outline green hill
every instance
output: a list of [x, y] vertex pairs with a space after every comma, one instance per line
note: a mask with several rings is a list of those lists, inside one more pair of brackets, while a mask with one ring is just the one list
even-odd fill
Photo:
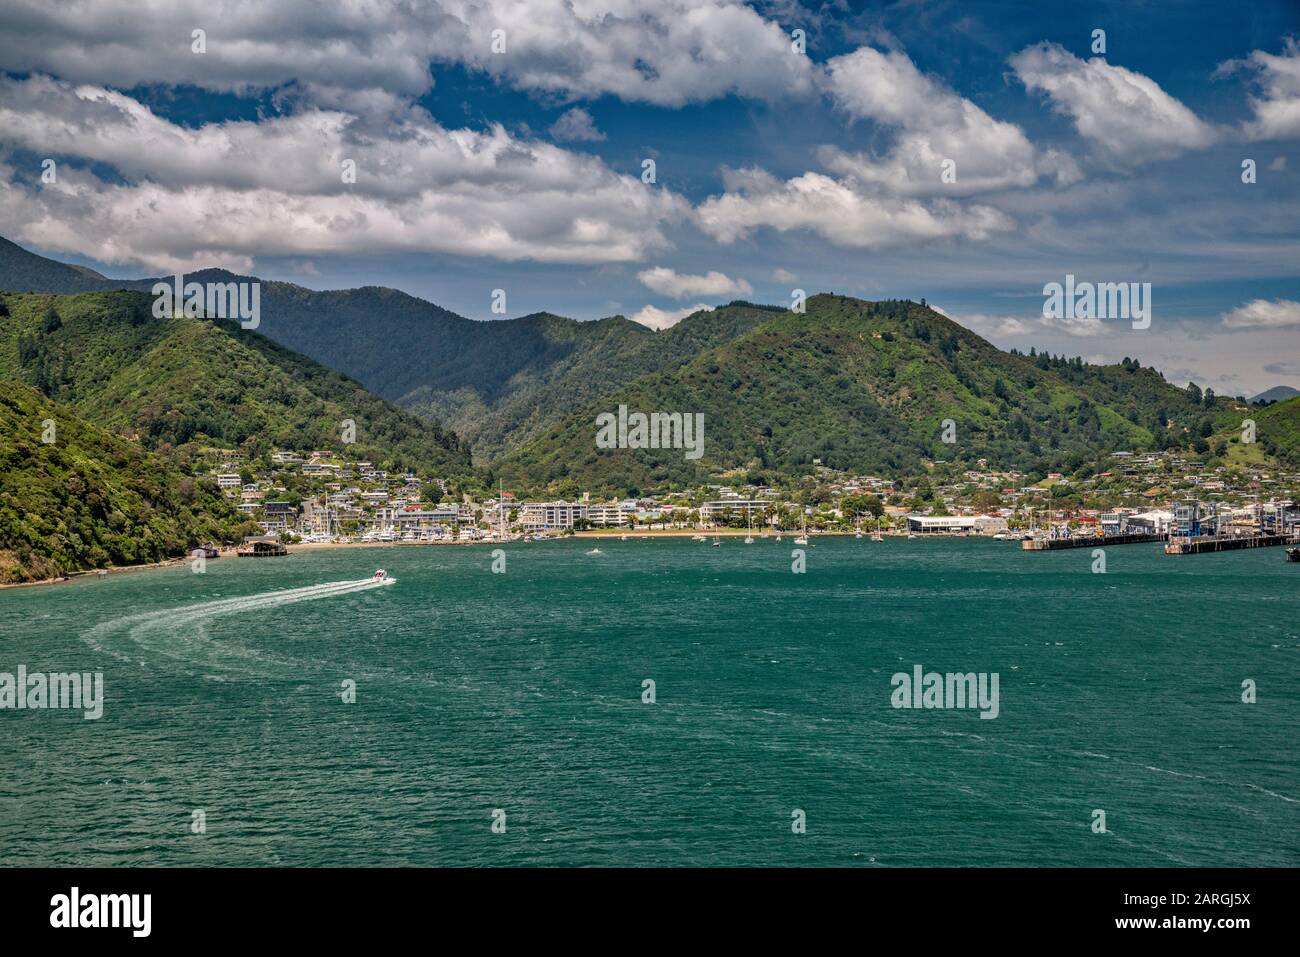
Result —
[[146, 293], [106, 292], [67, 296], [6, 294], [0, 322], [0, 376], [24, 382], [98, 426], [138, 440], [149, 449], [172, 450], [194, 443], [241, 449], [251, 455], [274, 448], [345, 450], [341, 442], [343, 420], [356, 422], [356, 442], [345, 449], [349, 457], [368, 459], [395, 469], [413, 468], [438, 477], [469, 474], [468, 456], [456, 436], [369, 393], [359, 384], [232, 322], [182, 317], [159, 319], [152, 316], [152, 299]]
[[151, 562], [177, 556], [207, 540], [230, 540], [253, 529], [222, 497], [214, 485], [185, 476], [169, 460], [85, 422], [31, 388], [6, 378], [0, 379], [0, 551], [0, 584], [59, 577], [77, 569]]
[[643, 374], [680, 365], [702, 350], [734, 337], [771, 315], [762, 307], [736, 307], [724, 313], [700, 313], [661, 333], [619, 316], [583, 323], [544, 312], [498, 322], [470, 320], [395, 290], [375, 287], [318, 293], [288, 283], [262, 283], [263, 322], [260, 331], [276, 341], [359, 380], [402, 407], [446, 424], [472, 448], [477, 461], [484, 463], [521, 444], [595, 398]]
[[[914, 302], [870, 302], [822, 294], [808, 300], [807, 313], [769, 312], [762, 323], [670, 370], [643, 376], [591, 403], [505, 457], [497, 471], [520, 486], [635, 492], [666, 481], [687, 485], [740, 474], [769, 481], [811, 472], [816, 463], [856, 473], [919, 474], [930, 460], [962, 461], [1025, 471], [1077, 471], [1105, 452], [1191, 444], [1214, 415], [1186, 393], [1133, 363], [1107, 367], [1089, 367], [1080, 361], [1004, 353], [965, 328]], [[623, 404], [631, 410], [704, 413], [706, 448], [700, 461], [686, 461], [679, 450], [604, 450], [595, 448], [595, 416]], [[943, 422], [954, 422], [956, 443], [943, 443]]]
[[[1263, 431], [1256, 447], [1237, 442], [1244, 405], [1169, 385], [1160, 373], [1131, 360], [1108, 366], [1090, 366], [1077, 357], [1005, 352], [919, 303], [814, 296], [803, 316], [779, 307], [735, 303], [688, 317], [668, 330], [653, 331], [619, 316], [583, 323], [546, 313], [490, 322], [470, 320], [398, 291], [376, 287], [318, 293], [290, 283], [262, 282], [262, 324], [256, 335], [217, 321], [152, 319], [126, 292], [71, 298], [56, 304], [53, 321], [41, 297], [14, 297], [16, 322], [0, 319], [0, 372], [10, 371], [97, 422], [160, 449], [208, 440], [253, 451], [274, 445], [334, 447], [340, 419], [354, 418], [360, 429], [356, 455], [451, 476], [469, 472], [468, 452], [524, 489], [632, 491], [668, 481], [693, 484], [720, 476], [780, 479], [812, 472], [815, 462], [850, 471], [916, 475], [937, 460], [1035, 472], [1087, 470], [1111, 450], [1185, 449], [1236, 464], [1297, 463], [1295, 403], [1250, 409]], [[706, 414], [706, 454], [699, 462], [684, 461], [680, 453], [596, 450], [594, 416], [621, 403], [646, 411], [688, 411]], [[0, 288], [21, 278], [58, 287], [149, 289], [153, 280], [116, 281], [6, 245], [0, 245]], [[242, 278], [207, 269], [187, 277], [202, 282]], [[942, 442], [943, 422], [954, 422], [957, 442]], [[358, 382], [416, 416], [399, 411], [362, 389]]]
[[[487, 335], [516, 348], [508, 377], [487, 365], [474, 378], [464, 375], [438, 379], [438, 386], [423, 386], [401, 397], [400, 404], [421, 414], [443, 418], [474, 447], [476, 459], [486, 462], [520, 446], [594, 400], [649, 372], [678, 368], [703, 350], [728, 340], [770, 318], [771, 312], [761, 307], [739, 305], [728, 309], [691, 315], [669, 330], [658, 332], [618, 316], [592, 322], [581, 322], [545, 314], [480, 325], [493, 327]], [[499, 354], [493, 342], [483, 346], [488, 357]]]
[[1250, 409], [1246, 416], [1255, 419], [1257, 441], [1266, 453], [1294, 465], [1300, 465], [1300, 395], [1286, 400], [1276, 402], [1262, 409]]
[[[744, 307], [690, 317], [660, 333], [618, 316], [586, 323], [545, 313], [495, 321], [471, 320], [391, 288], [374, 287], [318, 292], [288, 282], [261, 281], [261, 335], [356, 380], [376, 394], [454, 431], [484, 464], [528, 440], [593, 399], [646, 373], [673, 367], [763, 321], [773, 307]], [[49, 260], [0, 239], [0, 289], [66, 292], [124, 289], [148, 292], [156, 279], [110, 280], [95, 272]], [[195, 282], [226, 282], [249, 278], [212, 268], [186, 275]]]

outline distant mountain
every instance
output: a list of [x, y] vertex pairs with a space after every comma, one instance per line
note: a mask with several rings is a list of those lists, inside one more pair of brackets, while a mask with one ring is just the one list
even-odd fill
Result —
[[[58, 352], [58, 334], [43, 347], [32, 344], [40, 316], [28, 310], [22, 375], [62, 398], [64, 368], [69, 366], [74, 404], [147, 442], [183, 443], [197, 435], [292, 444], [292, 436], [313, 435], [326, 445], [328, 427], [360, 384], [434, 424], [425, 438], [444, 451], [429, 458], [448, 473], [467, 468], [467, 446], [480, 466], [496, 469], [521, 489], [557, 492], [639, 490], [668, 481], [693, 484], [723, 477], [778, 480], [809, 474], [817, 463], [850, 471], [919, 475], [934, 461], [956, 461], [1033, 472], [1076, 472], [1110, 451], [1183, 448], [1247, 465], [1270, 455], [1296, 462], [1288, 437], [1296, 414], [1291, 403], [1271, 418], [1269, 444], [1238, 447], [1242, 411], [1231, 398], [1204, 399], [1199, 390], [1178, 388], [1133, 360], [1105, 367], [1045, 354], [1005, 352], [921, 304], [901, 301], [869, 302], [826, 294], [809, 299], [807, 313], [737, 302], [688, 317], [668, 330], [653, 331], [619, 316], [582, 323], [547, 313], [489, 322], [471, 320], [399, 291], [376, 287], [318, 293], [290, 283], [262, 281], [259, 335], [218, 322], [162, 328], [128, 316], [126, 327], [149, 326], [142, 355], [124, 354], [112, 336], [93, 336], [101, 373], [142, 360], [155, 372], [141, 395], [131, 372], [106, 385], [79, 370], [80, 343]], [[661, 450], [596, 450], [594, 416], [622, 404], [644, 411], [700, 412], [706, 414], [706, 452], [695, 462]], [[4, 264], [53, 282], [118, 285], [147, 291], [155, 280], [114, 281], [12, 249], [0, 262], [0, 289], [15, 281]], [[386, 426], [373, 423], [367, 434], [381, 441], [371, 457], [412, 462], [416, 446], [394, 443], [416, 421], [379, 402]], [[279, 369], [232, 381], [224, 368], [244, 365], [249, 351]], [[318, 383], [306, 405], [279, 386], [285, 374], [300, 385]], [[270, 384], [257, 403], [239, 398], [252, 380]], [[186, 275], [201, 282], [241, 279], [222, 270]], [[352, 377], [333, 376], [270, 340]], [[195, 367], [201, 342], [218, 351]], [[951, 419], [957, 441], [943, 443], [944, 422]], [[229, 357], [233, 343], [246, 351]]]
[[115, 288], [113, 281], [88, 268], [66, 264], [37, 255], [4, 238], [0, 238], [0, 289], [24, 292], [70, 293], [105, 290]]
[[[66, 296], [32, 294], [0, 296], [0, 376], [27, 383], [95, 425], [140, 441], [146, 448], [168, 451], [202, 443], [244, 448], [250, 455], [273, 448], [330, 448], [397, 469], [413, 468], [439, 476], [467, 475], [471, 471], [468, 454], [456, 436], [369, 393], [361, 385], [230, 321], [184, 318], [153, 318], [151, 296], [130, 292], [101, 292]], [[355, 422], [355, 444], [341, 445], [344, 419]]]
[[1286, 385], [1272, 387], [1248, 399], [1248, 403], [1266, 403], [1283, 401], [1300, 395], [1300, 390]]
[[83, 421], [65, 407], [5, 375], [0, 384], [0, 584], [60, 577], [74, 570], [163, 560], [209, 540], [224, 541], [249, 530], [247, 523], [212, 484], [185, 476], [170, 460]]
[[[771, 314], [760, 307], [735, 308], [723, 315], [704, 312], [660, 333], [619, 316], [584, 323], [545, 312], [498, 321], [473, 321], [396, 290], [374, 287], [318, 293], [289, 283], [263, 282], [261, 333], [352, 377], [405, 408], [448, 425], [473, 449], [476, 460], [483, 464], [524, 442], [591, 399], [642, 374], [685, 362], [701, 349], [728, 340]], [[199, 274], [197, 282], [216, 279]]]
[[[455, 431], [483, 463], [528, 440], [592, 398], [646, 373], [682, 363], [699, 351], [736, 336], [769, 315], [772, 307], [749, 307], [691, 317], [661, 333], [617, 316], [594, 322], [581, 322], [545, 313], [498, 321], [474, 321], [397, 290], [380, 287], [318, 292], [290, 283], [261, 280], [261, 323], [257, 332], [356, 380], [379, 395]], [[149, 290], [158, 279], [113, 280], [47, 259], [8, 243], [9, 252], [0, 256], [0, 287], [57, 292], [111, 289]], [[187, 281], [223, 282], [254, 279], [211, 268], [186, 275]]]

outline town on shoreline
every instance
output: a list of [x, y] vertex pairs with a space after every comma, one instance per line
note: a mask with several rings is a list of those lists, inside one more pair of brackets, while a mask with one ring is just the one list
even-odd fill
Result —
[[689, 490], [668, 490], [606, 498], [573, 487], [552, 498], [518, 496], [499, 482], [496, 488], [388, 470], [367, 461], [351, 461], [333, 451], [274, 451], [251, 463], [235, 453], [216, 450], [220, 457], [211, 461], [209, 477], [263, 535], [288, 545], [494, 542], [573, 535], [647, 534], [672, 535], [791, 532], [938, 535], [1113, 535], [1128, 532], [1201, 534], [1203, 524], [1217, 531], [1292, 527], [1295, 502], [1300, 496], [1300, 473], [1249, 464], [1209, 466], [1195, 456], [1173, 452], [1114, 452], [1098, 467], [1036, 475], [992, 469], [981, 459], [973, 469], [959, 463], [932, 463], [927, 474], [908, 479], [839, 473], [815, 463], [812, 473], [783, 486], [720, 482]]

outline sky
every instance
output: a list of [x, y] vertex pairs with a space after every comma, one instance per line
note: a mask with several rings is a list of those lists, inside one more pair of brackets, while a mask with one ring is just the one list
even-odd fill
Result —
[[[235, 0], [7, 0], [0, 8], [0, 234], [39, 253], [124, 278], [217, 266], [318, 289], [391, 285], [469, 317], [490, 320], [504, 290], [505, 317], [545, 310], [583, 320], [621, 314], [656, 328], [733, 299], [790, 304], [795, 290], [923, 300], [1003, 348], [1042, 349], [1106, 363], [1133, 356], [1179, 385], [1190, 380], [1232, 396], [1300, 380], [1300, 3], [1136, 2], [1062, 4], [918, 0], [884, 3], [706, 0], [381, 0], [242, 2]], [[1045, 285], [1076, 282], [1150, 284], [1150, 325], [1118, 317], [1044, 317]]]

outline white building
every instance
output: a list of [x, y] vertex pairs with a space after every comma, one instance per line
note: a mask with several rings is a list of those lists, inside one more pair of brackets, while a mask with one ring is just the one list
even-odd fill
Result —
[[585, 516], [591, 524], [608, 527], [624, 526], [628, 524], [637, 511], [635, 503], [625, 503], [592, 504], [585, 507]]
[[544, 503], [527, 503], [522, 506], [519, 515], [519, 522], [525, 531], [531, 531], [573, 528], [576, 520], [587, 517], [587, 506], [580, 502], [555, 501]]
[[700, 509], [701, 520], [708, 522], [724, 516], [740, 517], [747, 522], [751, 520], [761, 522], [764, 511], [772, 504], [769, 500], [736, 498], [704, 502]]
[[1007, 521], [1004, 517], [984, 515], [976, 516], [931, 516], [911, 514], [906, 516], [909, 531], [924, 534], [940, 534], [969, 533], [990, 534], [1008, 529]]

